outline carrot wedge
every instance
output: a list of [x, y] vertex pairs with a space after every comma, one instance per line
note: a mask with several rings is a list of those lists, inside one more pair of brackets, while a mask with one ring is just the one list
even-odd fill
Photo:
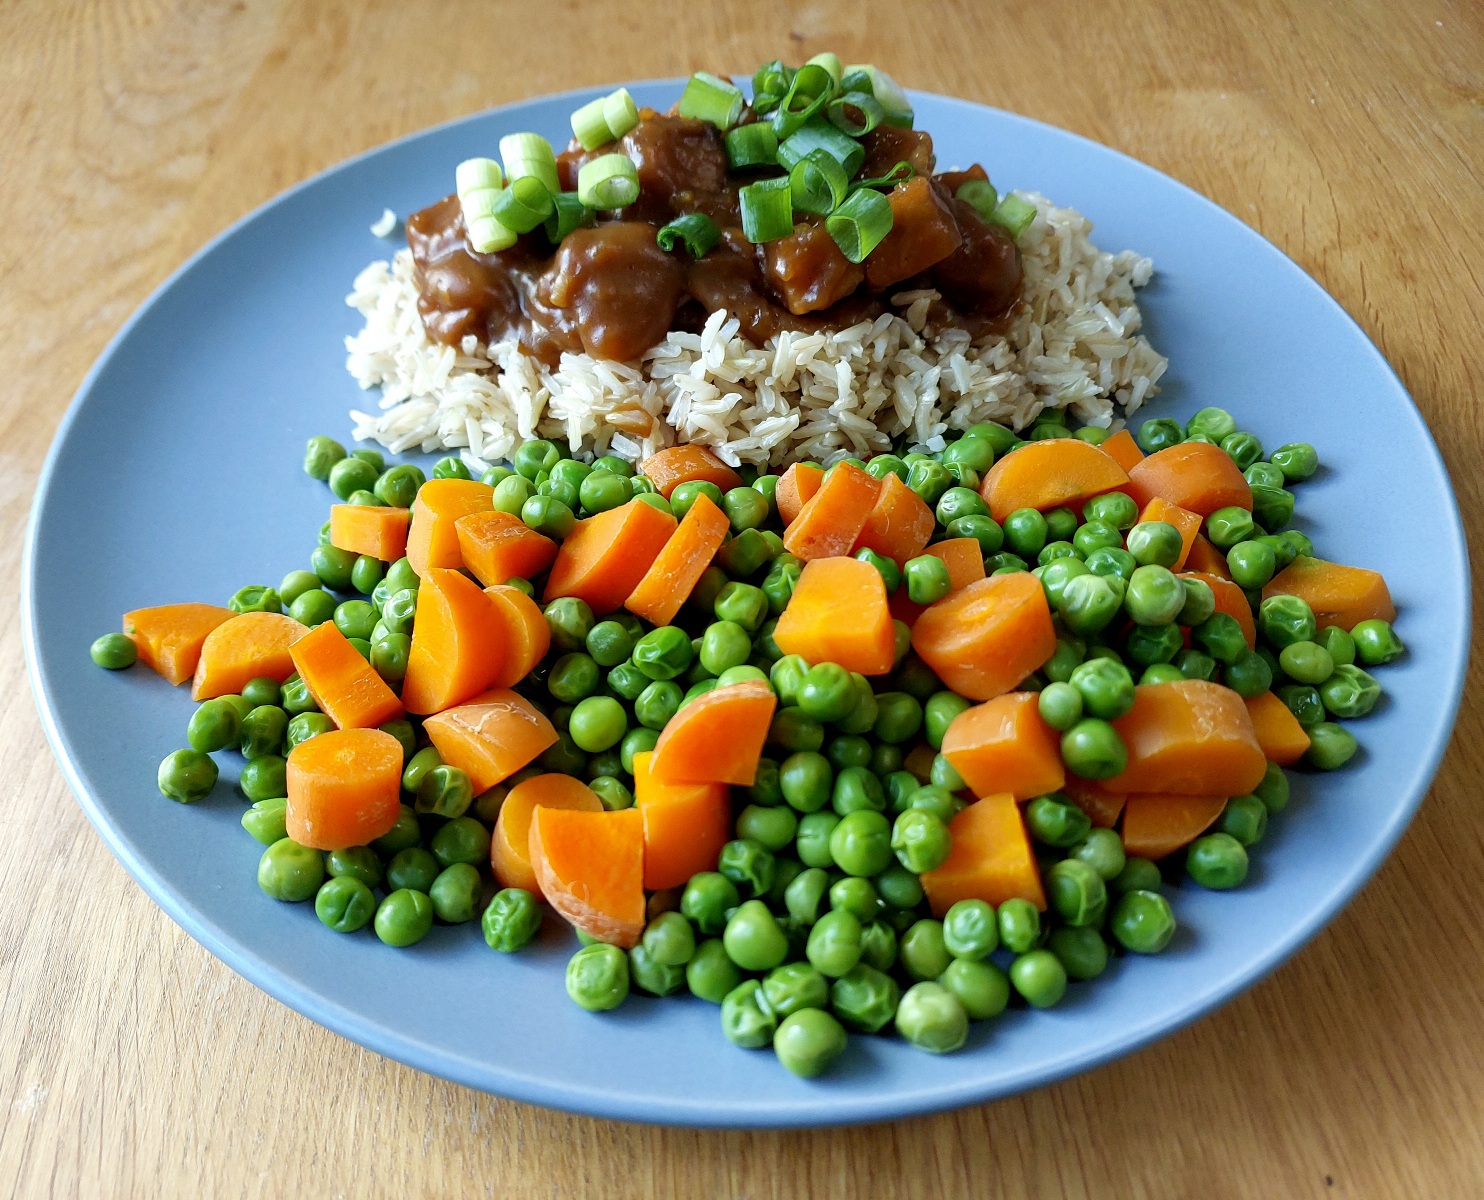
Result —
[[966, 899], [978, 899], [997, 906], [1012, 898], [1025, 899], [1044, 912], [1046, 903], [1038, 866], [1017, 800], [1009, 793], [992, 793], [961, 810], [951, 821], [952, 846], [948, 858], [936, 868], [921, 875], [921, 882], [935, 917], [941, 918], [954, 903]]
[[1267, 759], [1281, 766], [1296, 764], [1309, 747], [1312, 740], [1288, 707], [1270, 691], [1245, 700], [1257, 741]]
[[730, 521], [723, 511], [703, 494], [698, 497], [625, 601], [624, 608], [658, 626], [670, 624], [726, 539]]
[[979, 580], [926, 608], [913, 627], [912, 646], [949, 688], [970, 699], [987, 700], [1010, 690], [1041, 666], [1056, 649], [1056, 636], [1047, 599], [1038, 579], [1026, 571]]
[[530, 830], [535, 811], [539, 807], [561, 808], [595, 813], [603, 811], [601, 800], [586, 784], [571, 776], [553, 773], [534, 776], [512, 787], [501, 805], [491, 839], [491, 867], [496, 881], [503, 887], [519, 888], [541, 894], [530, 856]]
[[192, 699], [197, 701], [240, 692], [243, 686], [253, 678], [269, 677], [281, 682], [295, 671], [289, 648], [295, 641], [309, 632], [308, 627], [286, 615], [266, 612], [251, 612], [238, 615], [220, 625], [205, 638], [193, 678]]
[[403, 747], [393, 735], [377, 729], [360, 728], [331, 731], [300, 743], [289, 754], [286, 767], [287, 797], [285, 820], [288, 835], [302, 845], [323, 851], [365, 845], [391, 831], [399, 818]]
[[1147, 456], [1129, 472], [1127, 491], [1142, 508], [1157, 496], [1204, 518], [1222, 507], [1252, 508], [1251, 488], [1230, 456], [1218, 446], [1200, 442], [1184, 442]]
[[1023, 508], [1046, 509], [1064, 505], [1076, 505], [1096, 495], [1125, 487], [1130, 477], [1115, 459], [1098, 447], [1075, 438], [1056, 438], [1034, 441], [1008, 454], [993, 464], [981, 485], [981, 495], [995, 520], [1002, 521], [1012, 512]]
[[1127, 749], [1126, 770], [1101, 785], [1109, 792], [1231, 796], [1249, 793], [1262, 781], [1268, 763], [1256, 738], [1246, 706], [1234, 691], [1202, 679], [1136, 687], [1133, 709], [1113, 722]]
[[1224, 555], [1199, 532], [1194, 539], [1185, 561], [1185, 568], [1190, 571], [1216, 576], [1230, 581], [1230, 570]]
[[676, 518], [636, 498], [618, 508], [612, 509], [578, 523], [562, 544], [553, 563], [544, 594], [546, 603], [563, 596], [580, 596], [599, 616], [620, 609], [646, 574], [677, 527]]
[[644, 888], [654, 890], [681, 886], [695, 874], [715, 869], [721, 848], [730, 839], [731, 807], [728, 786], [722, 783], [670, 784], [657, 781], [650, 768], [653, 752], [640, 752], [634, 756], [634, 797], [644, 823]]
[[785, 549], [804, 561], [848, 554], [863, 529], [874, 506], [881, 486], [880, 482], [853, 464], [840, 462], [826, 474], [819, 489], [788, 526], [784, 538]]
[[1280, 594], [1294, 595], [1305, 600], [1313, 610], [1320, 629], [1333, 625], [1348, 631], [1361, 621], [1369, 619], [1395, 620], [1396, 610], [1384, 578], [1375, 571], [1347, 566], [1300, 555], [1262, 589], [1263, 599]]
[[1249, 649], [1256, 648], [1256, 627], [1251, 607], [1244, 592], [1233, 582], [1219, 575], [1192, 571], [1180, 572], [1181, 579], [1199, 579], [1211, 586], [1216, 602], [1216, 611], [1224, 613], [1234, 618], [1241, 627]]
[[850, 552], [855, 553], [868, 548], [893, 560], [900, 566], [923, 552], [933, 532], [935, 517], [932, 509], [895, 474], [889, 474], [882, 480], [876, 501]]
[[529, 838], [530, 857], [539, 888], [551, 906], [575, 927], [597, 939], [629, 950], [636, 945], [644, 929], [646, 905], [643, 884], [643, 817], [635, 807], [615, 812], [594, 812], [538, 806], [533, 816]]
[[331, 508], [330, 533], [331, 544], [341, 550], [390, 562], [401, 558], [405, 555], [411, 516], [410, 509], [367, 505], [337, 504]]
[[1125, 796], [1108, 792], [1092, 781], [1073, 775], [1068, 775], [1061, 791], [1088, 815], [1094, 825], [1101, 828], [1112, 828], [1116, 826], [1126, 800]]
[[775, 627], [774, 640], [783, 653], [800, 655], [810, 663], [833, 662], [866, 676], [882, 675], [891, 671], [894, 661], [895, 637], [882, 575], [868, 563], [853, 558], [837, 557], [806, 562], [790, 599]]
[[1127, 472], [1132, 470], [1145, 456], [1128, 430], [1124, 429], [1110, 436], [1099, 447], [1117, 462]]
[[403, 707], [398, 697], [334, 624], [328, 620], [297, 639], [289, 649], [294, 666], [321, 710], [341, 729], [377, 727], [402, 715]]
[[483, 590], [493, 603], [501, 624], [506, 652], [502, 665], [492, 682], [494, 688], [511, 688], [525, 678], [544, 658], [550, 646], [550, 627], [540, 609], [533, 600], [515, 587], [495, 584]]
[[[984, 559], [979, 542], [973, 538], [952, 538], [933, 543], [922, 552], [938, 558], [948, 567], [950, 582], [949, 596], [954, 594], [970, 584], [986, 577]], [[892, 617], [912, 627], [927, 606], [913, 603], [905, 587], [899, 587], [890, 599], [889, 605]]]
[[124, 614], [121, 629], [136, 645], [141, 661], [173, 685], [177, 685], [192, 677], [197, 667], [204, 642], [215, 629], [237, 616], [230, 609], [201, 603], [182, 603], [133, 610]]
[[433, 715], [424, 722], [424, 728], [445, 763], [462, 769], [469, 775], [475, 794], [482, 793], [532, 762], [558, 739], [550, 720], [523, 697], [506, 689], [492, 689], [464, 703]]
[[557, 543], [528, 527], [517, 516], [498, 510], [491, 509], [467, 514], [457, 519], [454, 525], [463, 566], [485, 587], [504, 584], [513, 577], [528, 579], [549, 567], [557, 554]]
[[776, 706], [776, 696], [768, 684], [760, 681], [746, 681], [713, 689], [682, 707], [663, 729], [654, 748], [650, 767], [654, 780], [668, 784], [697, 783], [727, 783], [749, 787], [755, 780], [757, 767]]
[[662, 449], [644, 461], [642, 465], [643, 474], [652, 482], [660, 493], [668, 499], [675, 488], [683, 483], [700, 481], [714, 483], [723, 493], [742, 484], [741, 477], [710, 450], [698, 444], [683, 444]]
[[781, 477], [775, 493], [775, 500], [781, 520], [785, 526], [791, 524], [808, 501], [817, 493], [824, 477], [824, 470], [813, 463], [795, 463], [790, 465]]
[[1219, 818], [1226, 804], [1226, 796], [1159, 794], [1136, 794], [1128, 796], [1124, 807], [1122, 835], [1127, 854], [1155, 860], [1165, 857], [1193, 841]]
[[1011, 692], [964, 711], [950, 725], [943, 738], [941, 750], [976, 795], [985, 796], [1005, 792], [1022, 801], [1061, 790], [1066, 778], [1060, 754], [1059, 737], [1041, 718], [1036, 693]]
[[429, 568], [461, 568], [463, 563], [456, 527], [457, 519], [472, 513], [491, 510], [493, 506], [493, 487], [473, 480], [436, 478], [427, 481], [419, 490], [412, 506], [405, 554], [414, 571], [421, 577]]
[[503, 621], [493, 602], [475, 583], [457, 570], [428, 567], [423, 573], [417, 599], [412, 639], [401, 696], [406, 711], [424, 716], [461, 703], [487, 689], [501, 673], [505, 658]]

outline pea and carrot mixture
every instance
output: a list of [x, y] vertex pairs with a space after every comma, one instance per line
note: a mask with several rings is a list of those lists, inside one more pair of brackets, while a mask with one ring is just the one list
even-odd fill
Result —
[[157, 776], [163, 795], [188, 804], [213, 792], [219, 752], [242, 754], [243, 828], [263, 845], [257, 882], [275, 900], [310, 901], [328, 928], [410, 947], [441, 925], [478, 921], [491, 948], [513, 953], [537, 935], [547, 905], [578, 932], [565, 988], [584, 1010], [609, 1011], [635, 990], [662, 997], [686, 991], [719, 1006], [723, 1035], [739, 1047], [772, 1047], [786, 1069], [807, 1077], [824, 1071], [854, 1033], [896, 1032], [919, 1049], [948, 1053], [1015, 999], [1046, 1008], [1122, 953], [1159, 953], [1177, 929], [1165, 885], [1181, 876], [1212, 890], [1240, 886], [1270, 818], [1288, 804], [1286, 768], [1340, 769], [1358, 750], [1347, 723], [1374, 709], [1382, 690], [1370, 671], [1403, 654], [1385, 581], [1372, 570], [1327, 562], [1291, 523], [1295, 485], [1319, 467], [1309, 444], [1265, 450], [1223, 410], [1204, 408], [1187, 423], [1150, 419], [1137, 433], [1069, 428], [1047, 415], [1022, 438], [1000, 425], [976, 425], [940, 452], [791, 466], [782, 477], [735, 471], [698, 446], [670, 447], [635, 468], [618, 457], [584, 463], [537, 439], [476, 481], [457, 457], [422, 471], [315, 437], [304, 464], [337, 498], [307, 569], [238, 591], [224, 607], [190, 602], [130, 612], [91, 652], [109, 670], [144, 662], [201, 702]]

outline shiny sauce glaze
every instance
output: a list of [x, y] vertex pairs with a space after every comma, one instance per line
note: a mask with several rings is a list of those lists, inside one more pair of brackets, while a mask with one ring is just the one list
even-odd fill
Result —
[[[887, 193], [893, 208], [894, 229], [861, 265], [847, 261], [819, 219], [802, 213], [791, 235], [762, 245], [750, 244], [741, 233], [738, 190], [749, 178], [729, 175], [722, 138], [714, 126], [700, 120], [650, 113], [618, 143], [585, 153], [575, 142], [557, 158], [563, 188], [575, 190], [577, 170], [591, 156], [618, 150], [636, 162], [641, 188], [637, 202], [569, 235], [555, 249], [539, 229], [498, 254], [478, 254], [469, 247], [458, 200], [452, 195], [409, 217], [406, 233], [414, 261], [421, 317], [431, 339], [454, 346], [470, 334], [486, 344], [516, 338], [524, 351], [553, 367], [566, 350], [618, 361], [635, 361], [673, 329], [698, 330], [710, 313], [723, 308], [739, 321], [741, 333], [755, 345], [784, 330], [811, 331], [843, 328], [885, 312], [885, 298], [906, 288], [934, 288], [944, 297], [933, 318], [983, 333], [1014, 305], [1021, 292], [1021, 258], [1010, 235], [953, 195], [964, 180], [985, 177], [981, 168], [934, 176], [931, 138], [926, 133], [883, 126], [865, 136], [864, 178], [886, 175], [899, 162], [909, 162], [917, 173]], [[683, 250], [661, 251], [655, 235], [671, 218], [698, 211], [716, 221], [723, 237], [700, 261]]]

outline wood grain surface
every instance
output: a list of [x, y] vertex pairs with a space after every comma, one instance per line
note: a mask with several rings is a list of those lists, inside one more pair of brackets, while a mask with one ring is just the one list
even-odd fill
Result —
[[[21, 536], [38, 469], [74, 388], [121, 322], [176, 265], [229, 222], [298, 180], [390, 138], [490, 105], [581, 85], [802, 57], [826, 48], [884, 64], [906, 83], [1017, 110], [1117, 147], [1190, 184], [1263, 232], [1317, 278], [1381, 345], [1432, 424], [1473, 530], [1483, 512], [1479, 394], [1484, 390], [1484, 11], [1476, 0], [1276, 3], [757, 0], [747, 5], [649, 0], [224, 2], [220, 0], [11, 0], [0, 7], [0, 327], [7, 351], [0, 405], [0, 572], [18, 581]], [[246, 983], [185, 936], [125, 874], [81, 816], [43, 739], [23, 669], [15, 586], [0, 600], [0, 1194], [27, 1197], [851, 1197], [1466, 1197], [1484, 1195], [1484, 838], [1479, 834], [1482, 713], [1474, 671], [1452, 751], [1418, 819], [1373, 883], [1329, 929], [1274, 976], [1212, 1017], [1120, 1063], [1016, 1099], [927, 1119], [866, 1128], [771, 1134], [663, 1130], [571, 1117], [479, 1095], [379, 1058], [311, 1024]]]

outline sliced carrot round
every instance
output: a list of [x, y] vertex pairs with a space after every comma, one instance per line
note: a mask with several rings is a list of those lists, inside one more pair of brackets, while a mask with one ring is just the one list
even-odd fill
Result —
[[1124, 487], [1129, 481], [1129, 476], [1114, 458], [1092, 444], [1073, 438], [1056, 438], [1034, 441], [1006, 455], [992, 466], [981, 484], [981, 494], [996, 521], [1002, 521], [1012, 512], [1025, 508], [1042, 510], [1064, 505], [1076, 506], [1095, 495]]
[[1127, 749], [1128, 764], [1123, 772], [1102, 784], [1109, 792], [1231, 797], [1251, 792], [1263, 779], [1268, 763], [1257, 741], [1249, 713], [1241, 698], [1232, 690], [1202, 679], [1136, 687], [1132, 710], [1113, 722]]
[[504, 629], [506, 654], [503, 665], [493, 681], [494, 688], [509, 688], [523, 680], [547, 654], [550, 646], [550, 626], [534, 600], [515, 587], [498, 584], [484, 589], [494, 604]]
[[1220, 446], [1201, 442], [1184, 442], [1150, 455], [1129, 471], [1127, 491], [1142, 508], [1156, 497], [1205, 517], [1224, 507], [1239, 507], [1250, 511], [1252, 507], [1251, 488], [1234, 461]]
[[431, 714], [461, 703], [489, 688], [504, 668], [504, 622], [493, 601], [474, 582], [457, 570], [428, 567], [423, 573], [417, 597], [414, 627], [401, 697], [407, 711], [421, 715]]
[[977, 580], [925, 609], [913, 627], [913, 647], [949, 688], [970, 699], [987, 700], [1013, 689], [1047, 660], [1056, 649], [1056, 635], [1046, 595], [1038, 579], [1026, 571]]
[[666, 784], [655, 779], [650, 768], [653, 752], [635, 753], [633, 769], [635, 803], [644, 820], [644, 888], [654, 890], [681, 886], [698, 873], [715, 869], [721, 849], [729, 839], [731, 824], [730, 788], [720, 783]]
[[544, 806], [535, 809], [529, 833], [530, 858], [542, 895], [572, 926], [602, 941], [628, 949], [636, 945], [644, 930], [646, 910], [643, 882], [643, 819], [635, 807], [615, 812], [573, 810]]
[[776, 706], [776, 696], [767, 682], [746, 681], [713, 689], [681, 708], [667, 723], [654, 748], [651, 768], [656, 779], [665, 783], [727, 783], [748, 787], [755, 781], [758, 764]]
[[136, 643], [141, 661], [175, 686], [192, 677], [197, 667], [204, 642], [215, 629], [234, 618], [235, 614], [229, 609], [213, 605], [190, 602], [133, 610], [123, 615], [123, 632]]
[[642, 463], [643, 473], [667, 499], [676, 487], [683, 483], [699, 481], [713, 483], [724, 492], [741, 484], [741, 477], [710, 450], [698, 444], [683, 444], [661, 449]]
[[515, 887], [539, 893], [540, 889], [531, 863], [529, 847], [530, 833], [534, 812], [539, 807], [562, 808], [601, 813], [603, 806], [597, 795], [581, 781], [566, 775], [553, 773], [535, 776], [520, 783], [510, 790], [500, 808], [491, 841], [491, 865], [495, 877], [502, 887]]
[[293, 643], [309, 632], [309, 628], [287, 615], [267, 612], [250, 612], [235, 616], [214, 629], [203, 641], [193, 680], [192, 698], [197, 701], [240, 692], [243, 686], [253, 678], [268, 677], [280, 682], [295, 671], [290, 651]]
[[522, 696], [508, 689], [494, 689], [426, 718], [424, 728], [445, 762], [466, 771], [477, 795], [530, 764], [557, 740], [557, 732], [547, 717]]
[[286, 826], [288, 836], [303, 845], [324, 851], [365, 845], [393, 829], [400, 812], [400, 782], [403, 765], [403, 748], [396, 737], [378, 729], [345, 729], [322, 734], [297, 744], [288, 756], [286, 770], [287, 789]]

